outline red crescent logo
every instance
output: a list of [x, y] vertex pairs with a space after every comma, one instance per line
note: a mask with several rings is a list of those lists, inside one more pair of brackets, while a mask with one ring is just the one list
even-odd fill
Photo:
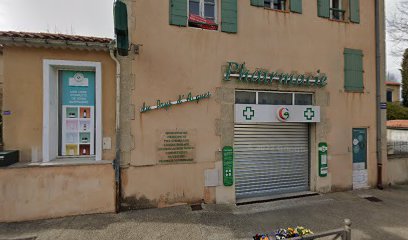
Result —
[[290, 113], [289, 115], [289, 111], [288, 108], [284, 107], [282, 107], [278, 109], [278, 120], [282, 121], [286, 121], [289, 117]]

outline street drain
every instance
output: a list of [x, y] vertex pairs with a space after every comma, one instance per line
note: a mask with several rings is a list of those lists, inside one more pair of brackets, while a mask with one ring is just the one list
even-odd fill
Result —
[[193, 204], [195, 205], [191, 205], [192, 212], [193, 211], [198, 211], [203, 209], [201, 204]]
[[382, 200], [378, 198], [371, 196], [369, 197], [365, 197], [365, 199], [371, 202], [382, 202]]

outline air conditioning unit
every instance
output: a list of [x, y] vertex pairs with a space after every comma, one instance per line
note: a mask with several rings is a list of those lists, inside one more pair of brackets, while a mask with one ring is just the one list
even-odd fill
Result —
[[0, 167], [3, 167], [11, 165], [18, 162], [19, 160], [19, 151], [0, 151]]

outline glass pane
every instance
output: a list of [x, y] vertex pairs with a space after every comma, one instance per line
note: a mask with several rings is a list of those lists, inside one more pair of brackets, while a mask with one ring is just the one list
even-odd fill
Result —
[[273, 7], [271, 8], [281, 10], [285, 10], [285, 4], [286, 6], [285, 2], [287, 1], [283, 0], [273, 0]]
[[292, 94], [290, 93], [277, 93], [263, 92], [259, 92], [258, 95], [258, 104], [271, 105], [292, 105]]
[[295, 94], [295, 105], [313, 105], [312, 100], [312, 95], [310, 94]]
[[194, 1], [190, 0], [192, 1], [189, 1], [189, 12], [190, 14], [199, 15], [199, 4], [200, 6], [199, 2]]
[[273, 0], [264, 0], [264, 6], [268, 8], [271, 8], [271, 1]]
[[238, 91], [236, 92], [235, 93], [235, 103], [238, 104], [256, 104], [256, 92], [250, 92]]
[[213, 4], [205, 4], [205, 7], [204, 12], [205, 18], [206, 18], [214, 20], [215, 18], [215, 5]]

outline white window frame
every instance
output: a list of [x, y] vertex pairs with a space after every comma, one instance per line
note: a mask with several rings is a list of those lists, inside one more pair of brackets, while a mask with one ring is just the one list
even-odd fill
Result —
[[[342, 0], [337, 0], [339, 3], [340, 9], [344, 10], [343, 8], [343, 4]], [[339, 20], [335, 18], [334, 19], [334, 15], [332, 10], [330, 10], [330, 19]], [[333, 0], [330, 0], [330, 9], [334, 8], [333, 7]], [[345, 17], [345, 12], [343, 15], [343, 19], [339, 19], [342, 20], [346, 20], [344, 19]]]
[[287, 9], [287, 1], [289, 0], [281, 0], [284, 1], [283, 7], [285, 8], [281, 9], [278, 9], [274, 8], [274, 0], [270, 0], [270, 5], [268, 6], [265, 5], [265, 7], [276, 10], [286, 11]]
[[[96, 100], [95, 105], [96, 118], [95, 129], [95, 160], [98, 161], [102, 160], [102, 81], [101, 62], [77, 61], [55, 60], [45, 59], [43, 61], [43, 142], [42, 146], [43, 152], [43, 162], [47, 162], [59, 158], [58, 149], [59, 140], [58, 135], [59, 130], [58, 111], [59, 100], [58, 95], [58, 71], [60, 70], [95, 71], [95, 96]], [[92, 158], [93, 156], [87, 157]]]
[[[190, 15], [190, 1], [199, 2], [199, 16], [205, 18], [205, 12], [204, 14], [205, 8], [205, 0], [188, 0], [188, 12]], [[218, 0], [214, 0], [214, 21], [217, 25], [218, 23]]]

